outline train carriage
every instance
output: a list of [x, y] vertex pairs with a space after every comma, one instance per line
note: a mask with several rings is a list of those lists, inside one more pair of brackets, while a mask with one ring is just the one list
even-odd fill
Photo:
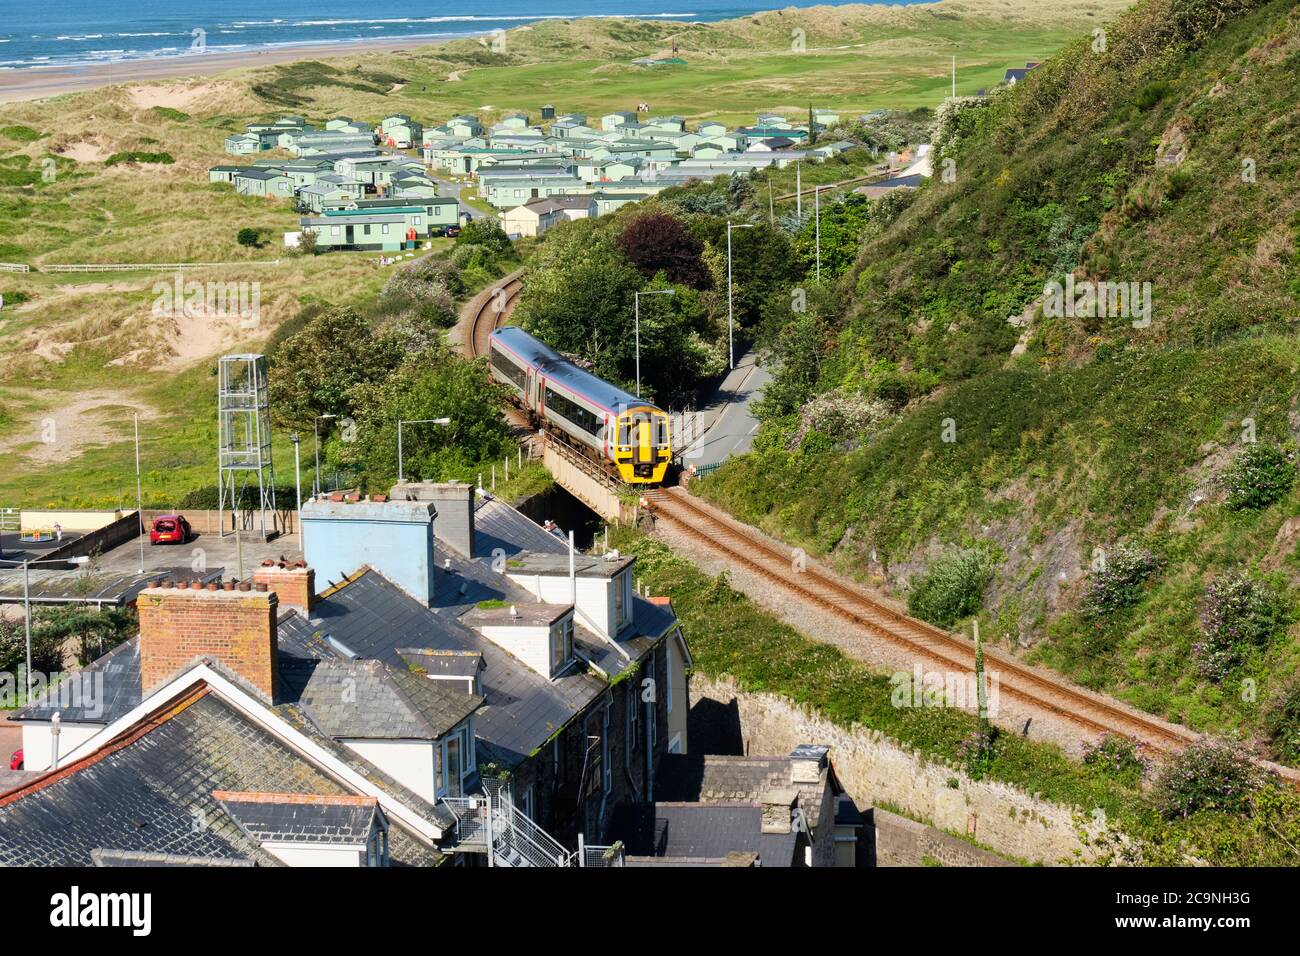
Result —
[[588, 451], [592, 457], [607, 463], [623, 481], [636, 484], [662, 483], [671, 458], [671, 439], [668, 416], [664, 411], [587, 372], [518, 327], [508, 326], [494, 330], [490, 342], [490, 366], [493, 379], [510, 389], [519, 403], [534, 419]]

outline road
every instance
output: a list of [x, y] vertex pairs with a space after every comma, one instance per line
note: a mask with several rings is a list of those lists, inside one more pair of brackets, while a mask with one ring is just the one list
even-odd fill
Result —
[[733, 455], [744, 454], [749, 451], [759, 424], [751, 406], [771, 377], [770, 373], [758, 364], [756, 356], [752, 351], [742, 357], [724, 379], [707, 406], [697, 413], [696, 428], [701, 429], [700, 436], [686, 446], [682, 456], [683, 465], [699, 468], [720, 463]]
[[430, 178], [437, 184], [440, 195], [457, 198], [459, 202], [459, 212], [463, 215], [467, 215], [474, 220], [489, 218], [488, 214], [464, 201], [461, 194], [461, 185], [451, 180], [430, 174]]

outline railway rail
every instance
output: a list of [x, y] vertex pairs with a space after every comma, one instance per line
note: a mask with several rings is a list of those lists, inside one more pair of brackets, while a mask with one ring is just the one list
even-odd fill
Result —
[[[794, 556], [754, 533], [751, 529], [697, 501], [681, 488], [660, 488], [644, 495], [656, 520], [664, 520], [699, 539], [706, 546], [740, 566], [892, 644], [943, 669], [969, 673], [974, 669], [974, 642], [911, 617], [805, 560], [796, 572]], [[1172, 753], [1201, 738], [1190, 729], [1165, 722], [1025, 664], [997, 649], [985, 646], [986, 669], [999, 671], [999, 692], [1017, 700], [1033, 712], [1046, 712], [1072, 723], [1091, 734], [1118, 733], [1137, 740], [1159, 753]], [[1300, 771], [1273, 764], [1264, 765], [1295, 785], [1300, 785]]]
[[488, 355], [489, 343], [492, 332], [503, 323], [516, 303], [523, 286], [522, 272], [516, 272], [480, 293], [470, 304], [471, 310], [464, 339], [465, 348], [469, 357], [475, 358]]

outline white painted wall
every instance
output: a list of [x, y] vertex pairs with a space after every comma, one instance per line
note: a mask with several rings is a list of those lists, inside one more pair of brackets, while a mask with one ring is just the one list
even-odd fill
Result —
[[[615, 623], [615, 588], [621, 587], [623, 591], [624, 625], [630, 620], [632, 604], [632, 582], [629, 568], [612, 578], [577, 577], [575, 623], [595, 631], [606, 637], [614, 637], [623, 629]], [[568, 604], [573, 601], [572, 586], [568, 575], [544, 575], [506, 572], [513, 582], [521, 586], [545, 603]]]
[[268, 841], [262, 843], [262, 848], [276, 857], [289, 866], [298, 867], [360, 867], [365, 865], [366, 851], [364, 846], [344, 846], [308, 845], [293, 843], [280, 843]]
[[536, 672], [549, 679], [551, 675], [551, 629], [549, 625], [535, 626], [509, 625], [482, 625], [480, 630], [484, 637], [508, 651]]
[[436, 802], [436, 765], [435, 754], [437, 745], [434, 741], [410, 739], [341, 739], [342, 743], [359, 755], [429, 802]]
[[[53, 741], [49, 722], [25, 722], [22, 727], [22, 735], [25, 770], [40, 771], [50, 769]], [[60, 762], [74, 749], [102, 732], [105, 728], [103, 724], [79, 723], [62, 722], [59, 744]]]

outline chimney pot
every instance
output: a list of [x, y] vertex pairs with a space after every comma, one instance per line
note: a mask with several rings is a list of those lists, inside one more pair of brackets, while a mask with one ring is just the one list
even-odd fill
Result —
[[166, 589], [174, 588], [174, 583], [171, 578], [166, 578], [161, 582], [161, 586]]
[[225, 580], [223, 583], [223, 589], [226, 591], [233, 591], [235, 584], [233, 580]]
[[256, 592], [267, 592], [268, 588], [267, 584], [258, 582], [253, 585]]
[[214, 592], [218, 590], [218, 583], [215, 581], [211, 581], [206, 584], [206, 590]]
[[251, 592], [251, 585], [249, 581], [245, 580], [238, 583], [238, 590], [242, 592]]

